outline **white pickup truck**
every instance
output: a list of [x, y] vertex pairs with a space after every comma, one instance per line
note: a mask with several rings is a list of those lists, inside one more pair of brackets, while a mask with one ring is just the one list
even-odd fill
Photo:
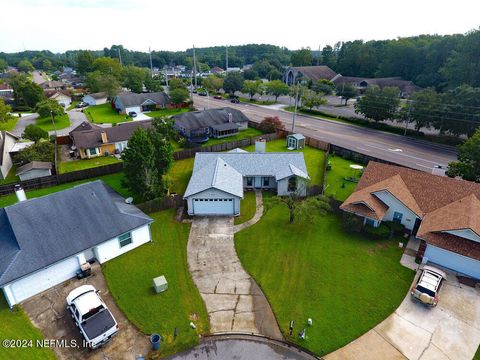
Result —
[[111, 338], [117, 334], [119, 328], [117, 323], [113, 316], [103, 301], [94, 287], [90, 285], [83, 285], [71, 291], [67, 297], [67, 308], [70, 312], [81, 334], [90, 348], [94, 349], [108, 342]]

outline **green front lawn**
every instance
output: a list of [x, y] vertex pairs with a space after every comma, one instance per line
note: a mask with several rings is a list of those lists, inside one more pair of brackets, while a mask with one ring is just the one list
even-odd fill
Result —
[[36, 347], [35, 343], [37, 339], [43, 339], [41, 332], [33, 326], [28, 317], [21, 307], [16, 306], [13, 311], [9, 309], [4, 297], [2, 293], [0, 297], [0, 340], [8, 339], [27, 340], [33, 341], [33, 346], [26, 348], [10, 348], [0, 347], [0, 358], [3, 359], [30, 360], [55, 360], [56, 358], [52, 349]]
[[256, 199], [254, 191], [245, 191], [243, 200], [240, 203], [240, 215], [234, 218], [234, 224], [236, 225], [241, 224], [251, 219], [255, 215], [256, 209]]
[[167, 117], [187, 112], [190, 110], [187, 108], [181, 108], [175, 109], [177, 108], [173, 108], [171, 109], [165, 109], [146, 112], [144, 114], [152, 118], [163, 117]]
[[11, 131], [14, 129], [17, 122], [19, 118], [16, 116], [12, 116], [10, 119], [5, 122], [0, 122], [0, 131]]
[[344, 159], [336, 155], [328, 158], [331, 164], [331, 170], [327, 171], [326, 178], [326, 184], [325, 195], [334, 197], [337, 201], [344, 201], [355, 190], [357, 183], [345, 180], [345, 178], [355, 177], [360, 179], [361, 173], [357, 170], [350, 168], [350, 165], [358, 163]]
[[[52, 118], [49, 116], [45, 117], [40, 117], [36, 119], [36, 125], [46, 131], [52, 131], [54, 130], [54, 126], [52, 122]], [[69, 118], [67, 114], [63, 114], [65, 115], [57, 116], [55, 118], [55, 129], [58, 130], [63, 129], [69, 126], [70, 126], [70, 122]]]
[[[97, 180], [102, 180], [111, 187], [123, 197], [127, 197], [131, 196], [128, 190], [122, 187], [121, 181], [123, 176], [123, 172], [107, 175], [95, 178], [87, 179], [78, 181], [45, 188], [41, 189], [26, 191], [27, 198], [34, 198], [46, 195], [74, 187], [76, 185]], [[15, 204], [17, 201], [16, 194], [9, 194], [11, 195], [1, 196], [0, 199], [0, 208]]]
[[66, 110], [68, 111], [74, 109], [79, 102], [80, 101], [71, 101], [73, 102], [69, 105], [71, 106], [68, 106]]
[[[309, 146], [307, 146], [302, 150], [291, 150], [293, 151], [303, 151], [305, 160], [307, 167], [308, 172], [311, 179], [310, 185], [315, 186], [322, 186], [323, 181], [325, 154], [323, 151]], [[266, 147], [267, 152], [289, 152], [290, 150], [287, 150], [286, 139], [279, 139], [269, 142], [267, 142]], [[255, 151], [255, 144], [245, 148], [245, 150], [251, 152]]]
[[101, 105], [90, 106], [84, 109], [84, 113], [91, 122], [96, 123], [110, 123], [115, 124], [120, 122], [131, 121], [132, 118], [124, 114], [118, 114], [109, 102]]
[[59, 173], [64, 173], [81, 170], [91, 168], [102, 166], [115, 163], [121, 162], [122, 161], [117, 159], [113, 156], [101, 156], [103, 157], [98, 157], [90, 159], [83, 159], [79, 160], [59, 162], [58, 167]]
[[170, 192], [174, 192], [178, 194], [184, 194], [193, 171], [194, 158], [189, 158], [181, 160], [174, 161], [171, 169], [169, 170], [168, 175], [169, 186]]
[[[258, 223], [240, 232], [235, 235], [236, 250], [243, 265], [259, 284], [270, 302], [280, 327], [286, 339], [294, 342], [322, 356], [343, 346], [362, 335], [394, 312], [406, 295], [414, 275], [412, 271], [399, 265], [402, 249], [398, 249], [398, 239], [371, 240], [362, 235], [346, 233], [342, 228], [340, 216], [332, 214], [324, 216], [317, 215], [312, 223], [300, 222], [288, 225], [288, 211], [282, 206], [275, 206]], [[307, 339], [302, 341], [297, 334], [305, 327]], [[293, 336], [289, 337], [289, 324], [291, 320], [295, 321]], [[306, 323], [308, 318], [313, 318], [313, 326], [309, 327]]]
[[17, 168], [14, 164], [10, 170], [5, 179], [0, 180], [0, 185], [12, 183], [17, 182], [21, 181], [20, 180], [18, 176], [16, 176], [16, 170]]
[[[180, 223], [175, 221], [175, 210], [171, 209], [149, 215], [155, 220], [151, 227], [151, 232], [153, 241], [108, 262], [103, 265], [103, 271], [111, 294], [120, 308], [130, 321], [146, 334], [159, 333], [163, 339], [161, 347], [162, 355], [171, 354], [195, 346], [199, 341], [199, 334], [205, 334], [209, 332], [208, 316], [204, 304], [196, 287], [193, 282], [188, 269], [187, 258], [187, 242], [191, 224]], [[163, 274], [168, 282], [168, 290], [156, 295], [152, 286], [152, 279]], [[178, 337], [173, 339], [174, 328], [178, 328]], [[196, 325], [196, 330], [192, 329], [189, 325], [191, 321]]]

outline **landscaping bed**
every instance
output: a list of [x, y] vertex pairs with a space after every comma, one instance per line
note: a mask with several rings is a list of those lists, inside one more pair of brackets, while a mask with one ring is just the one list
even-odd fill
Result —
[[58, 130], [63, 129], [69, 126], [70, 126], [70, 122], [69, 118], [67, 114], [63, 114], [65, 115], [57, 116], [55, 118], [55, 128], [52, 122], [52, 118], [50, 116], [44, 117], [40, 117], [36, 119], [36, 125], [48, 132], [49, 131]]
[[[285, 338], [322, 356], [345, 345], [362, 335], [394, 312], [404, 298], [414, 275], [412, 271], [401, 266], [399, 262], [403, 250], [398, 248], [399, 238], [374, 240], [365, 235], [348, 233], [341, 227], [341, 216], [332, 214], [315, 216], [314, 221], [288, 224], [288, 210], [281, 206], [277, 206], [269, 210], [259, 222], [235, 235], [236, 250], [243, 265], [261, 287], [269, 301]], [[306, 327], [306, 339], [302, 341], [297, 334]], [[293, 335], [289, 336], [289, 322], [295, 320]], [[311, 327], [307, 325], [307, 318], [312, 318], [314, 323]]]
[[[161, 354], [165, 356], [195, 346], [199, 341], [199, 334], [207, 334], [209, 330], [208, 316], [204, 304], [196, 287], [193, 282], [188, 269], [187, 260], [187, 242], [191, 224], [180, 223], [175, 221], [175, 209], [149, 214], [155, 220], [151, 226], [152, 242], [105, 263], [102, 267], [109, 289], [118, 306], [131, 322], [146, 334], [159, 333], [162, 337]], [[168, 290], [159, 294], [155, 293], [152, 286], [152, 279], [164, 274], [168, 282]], [[176, 327], [179, 335], [175, 339], [173, 334]], [[190, 327], [190, 321], [196, 325], [196, 330]]]

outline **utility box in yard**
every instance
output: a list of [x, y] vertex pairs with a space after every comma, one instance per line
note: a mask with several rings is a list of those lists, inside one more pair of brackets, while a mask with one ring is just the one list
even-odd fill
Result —
[[153, 285], [156, 292], [156, 293], [160, 293], [167, 290], [168, 288], [168, 283], [165, 277], [165, 276], [162, 275], [153, 279]]

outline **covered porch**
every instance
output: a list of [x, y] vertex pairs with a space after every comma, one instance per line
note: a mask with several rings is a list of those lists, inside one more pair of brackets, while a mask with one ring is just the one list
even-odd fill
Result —
[[211, 127], [211, 136], [215, 138], [222, 138], [235, 135], [239, 132], [239, 127], [240, 126], [235, 123], [229, 123], [231, 122], [223, 124], [215, 125]]

